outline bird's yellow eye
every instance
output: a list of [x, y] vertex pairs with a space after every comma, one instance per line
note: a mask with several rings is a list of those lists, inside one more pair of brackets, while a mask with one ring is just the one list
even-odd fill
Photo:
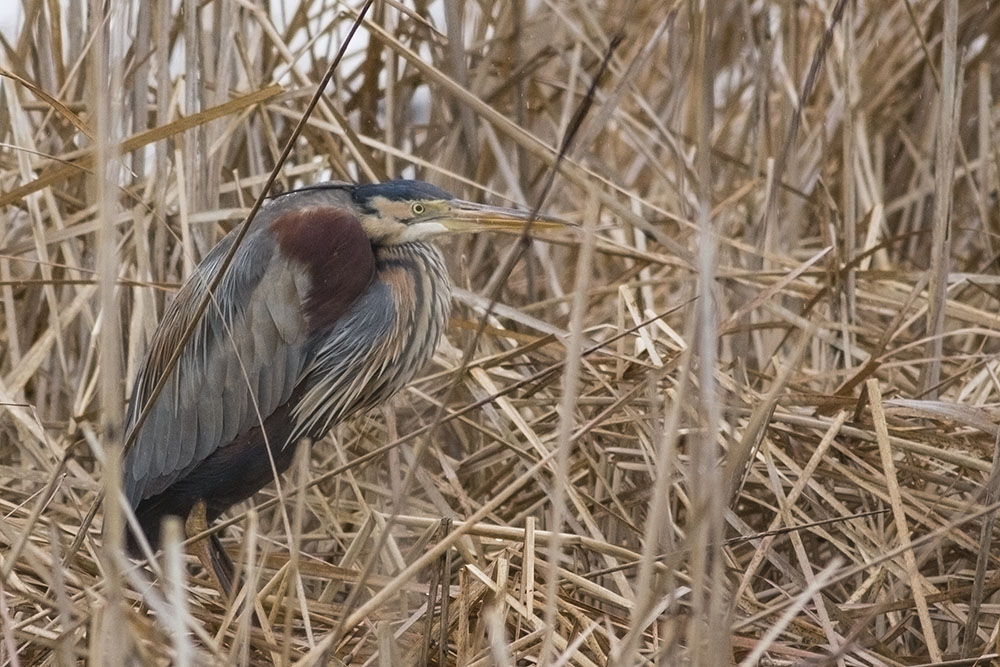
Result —
[[411, 205], [411, 210], [414, 216], [422, 215], [426, 212], [426, 208], [424, 204], [416, 202]]

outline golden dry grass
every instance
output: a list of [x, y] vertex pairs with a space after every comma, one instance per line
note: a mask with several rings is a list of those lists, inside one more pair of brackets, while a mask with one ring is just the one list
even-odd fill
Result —
[[576, 111], [615, 35], [623, 36], [544, 202], [544, 210], [579, 223], [579, 230], [534, 241], [508, 277], [501, 268], [518, 241], [488, 236], [448, 241], [446, 248], [458, 294], [448, 339], [419, 380], [393, 402], [306, 448], [283, 481], [232, 512], [223, 539], [244, 569], [250, 593], [226, 605], [174, 540], [151, 566], [108, 559], [91, 511], [107, 481], [101, 459], [117, 445], [130, 380], [165, 302], [199, 259], [250, 208], [362, 3], [204, 0], [115, 3], [109, 17], [70, 2], [23, 0], [25, 21], [0, 49], [0, 665], [134, 664], [609, 665], [834, 664], [838, 665], [985, 664], [997, 652], [1000, 575], [992, 529], [1000, 491], [998, 328], [1000, 4], [974, 1], [782, 2], [376, 2], [281, 172], [280, 189], [331, 177], [364, 181], [416, 175], [468, 198], [536, 205]]

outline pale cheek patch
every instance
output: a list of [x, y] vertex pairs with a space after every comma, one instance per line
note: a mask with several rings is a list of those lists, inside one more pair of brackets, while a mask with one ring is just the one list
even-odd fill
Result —
[[373, 200], [374, 207], [378, 210], [383, 218], [388, 218], [398, 220], [405, 220], [411, 216], [411, 203], [404, 201], [400, 201], [390, 200], [380, 196]]
[[449, 229], [439, 222], [420, 222], [408, 225], [400, 235], [399, 240], [400, 243], [419, 241], [443, 234], [448, 233]]

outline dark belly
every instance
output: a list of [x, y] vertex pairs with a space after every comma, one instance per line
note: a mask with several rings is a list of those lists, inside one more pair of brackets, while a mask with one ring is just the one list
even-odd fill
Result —
[[[265, 419], [263, 430], [259, 425], [236, 437], [231, 443], [216, 450], [186, 475], [158, 494], [141, 500], [135, 509], [140, 526], [154, 549], [159, 547], [160, 525], [165, 516], [187, 517], [196, 502], [203, 499], [206, 503], [206, 519], [210, 522], [216, 519], [229, 507], [250, 497], [274, 479], [271, 463], [272, 457], [275, 471], [280, 474], [290, 466], [295, 450], [295, 442], [283, 447], [292, 429], [291, 408], [294, 400], [280, 407]], [[134, 538], [129, 531], [128, 547], [134, 555], [138, 551]]]

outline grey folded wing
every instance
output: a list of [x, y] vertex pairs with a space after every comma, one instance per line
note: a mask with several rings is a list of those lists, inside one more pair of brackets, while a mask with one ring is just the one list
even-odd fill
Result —
[[[287, 402], [307, 361], [307, 322], [302, 308], [308, 288], [307, 278], [283, 257], [266, 231], [248, 234], [160, 394], [156, 398], [123, 461], [123, 490], [133, 507], [144, 498], [160, 493], [237, 435], [264, 421], [275, 409]], [[127, 430], [131, 430], [207, 290], [208, 284], [235, 238], [233, 232], [209, 253], [165, 312], [134, 385], [126, 423]]]

